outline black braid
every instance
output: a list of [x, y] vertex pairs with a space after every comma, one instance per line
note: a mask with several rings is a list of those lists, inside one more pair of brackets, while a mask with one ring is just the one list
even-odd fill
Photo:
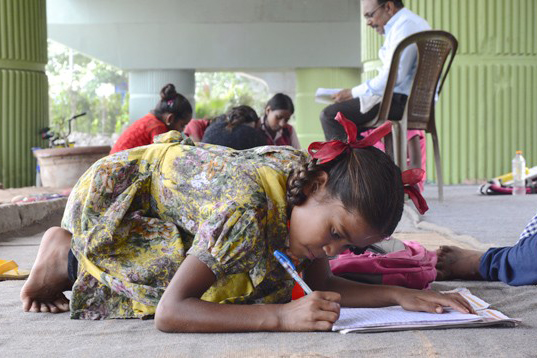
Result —
[[303, 190], [308, 185], [313, 183], [322, 171], [328, 173], [328, 180], [326, 184], [326, 194], [330, 197], [341, 201], [347, 211], [359, 214], [368, 224], [371, 228], [377, 230], [379, 234], [386, 237], [392, 234], [402, 215], [404, 203], [403, 187], [400, 170], [389, 156], [374, 147], [354, 149], [348, 154], [341, 155], [325, 164], [318, 164], [316, 159], [312, 159], [294, 169], [289, 176], [287, 183], [287, 213], [290, 217], [293, 207], [301, 205], [308, 199]]
[[294, 206], [303, 204], [306, 201], [307, 197], [304, 193], [304, 188], [313, 181], [321, 169], [316, 163], [317, 159], [311, 159], [294, 169], [293, 169], [288, 178], [287, 185], [287, 195], [288, 215], [290, 215], [291, 211]]

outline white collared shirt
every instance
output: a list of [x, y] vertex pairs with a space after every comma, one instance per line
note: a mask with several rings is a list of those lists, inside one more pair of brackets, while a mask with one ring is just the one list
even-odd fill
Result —
[[[417, 32], [430, 30], [431, 28], [427, 21], [405, 8], [401, 8], [384, 26], [385, 34], [385, 40], [383, 45], [379, 51], [379, 57], [383, 65], [376, 77], [357, 86], [352, 89], [352, 94], [354, 98], [364, 96], [383, 96], [390, 69], [391, 61], [394, 52], [398, 44], [407, 37]], [[393, 93], [397, 93], [409, 95], [413, 79], [416, 69], [417, 50], [415, 46], [410, 46], [403, 53], [400, 60], [398, 74]]]

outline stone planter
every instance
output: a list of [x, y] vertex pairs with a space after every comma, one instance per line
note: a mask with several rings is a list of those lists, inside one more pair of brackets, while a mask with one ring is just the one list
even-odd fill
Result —
[[95, 162], [99, 159], [108, 155], [111, 149], [110, 146], [89, 146], [91, 147], [58, 148], [35, 150], [33, 153], [37, 160], [40, 167], [40, 173], [43, 186], [55, 188], [72, 188], [85, 171]]

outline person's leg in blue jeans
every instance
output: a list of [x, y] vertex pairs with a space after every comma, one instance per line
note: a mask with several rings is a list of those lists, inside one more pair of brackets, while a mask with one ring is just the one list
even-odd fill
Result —
[[536, 258], [537, 248], [537, 233], [532, 236], [527, 237], [520, 241], [512, 247], [492, 248], [485, 252], [481, 258], [479, 267], [479, 271], [484, 280], [491, 281], [500, 281], [515, 286], [537, 284], [537, 262]]
[[437, 252], [438, 256], [437, 271], [437, 280], [468, 279], [494, 281], [501, 281], [513, 286], [537, 284], [537, 214], [525, 228], [518, 241], [514, 246], [497, 248], [492, 248], [484, 252], [463, 249], [452, 246], [443, 246]]

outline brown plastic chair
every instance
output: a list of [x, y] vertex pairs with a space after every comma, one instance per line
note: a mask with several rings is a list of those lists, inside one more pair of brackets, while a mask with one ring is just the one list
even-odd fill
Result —
[[[432, 135], [436, 170], [438, 181], [438, 189], [439, 201], [443, 201], [443, 180], [438, 139], [435, 121], [435, 92], [440, 93], [454, 58], [458, 45], [456, 38], [448, 32], [435, 30], [415, 33], [401, 41], [394, 52], [391, 63], [390, 71], [378, 115], [375, 119], [365, 124], [365, 128], [375, 128], [387, 121], [391, 103], [401, 55], [407, 47], [413, 45], [417, 45], [417, 67], [410, 94], [407, 101], [403, 117], [400, 121], [392, 121], [393, 126], [392, 143], [387, 139], [386, 147], [389, 154], [389, 147], [393, 145], [393, 155], [395, 163], [400, 167], [402, 171], [406, 169], [407, 153], [407, 129], [424, 130]], [[449, 56], [448, 66], [443, 70]]]

